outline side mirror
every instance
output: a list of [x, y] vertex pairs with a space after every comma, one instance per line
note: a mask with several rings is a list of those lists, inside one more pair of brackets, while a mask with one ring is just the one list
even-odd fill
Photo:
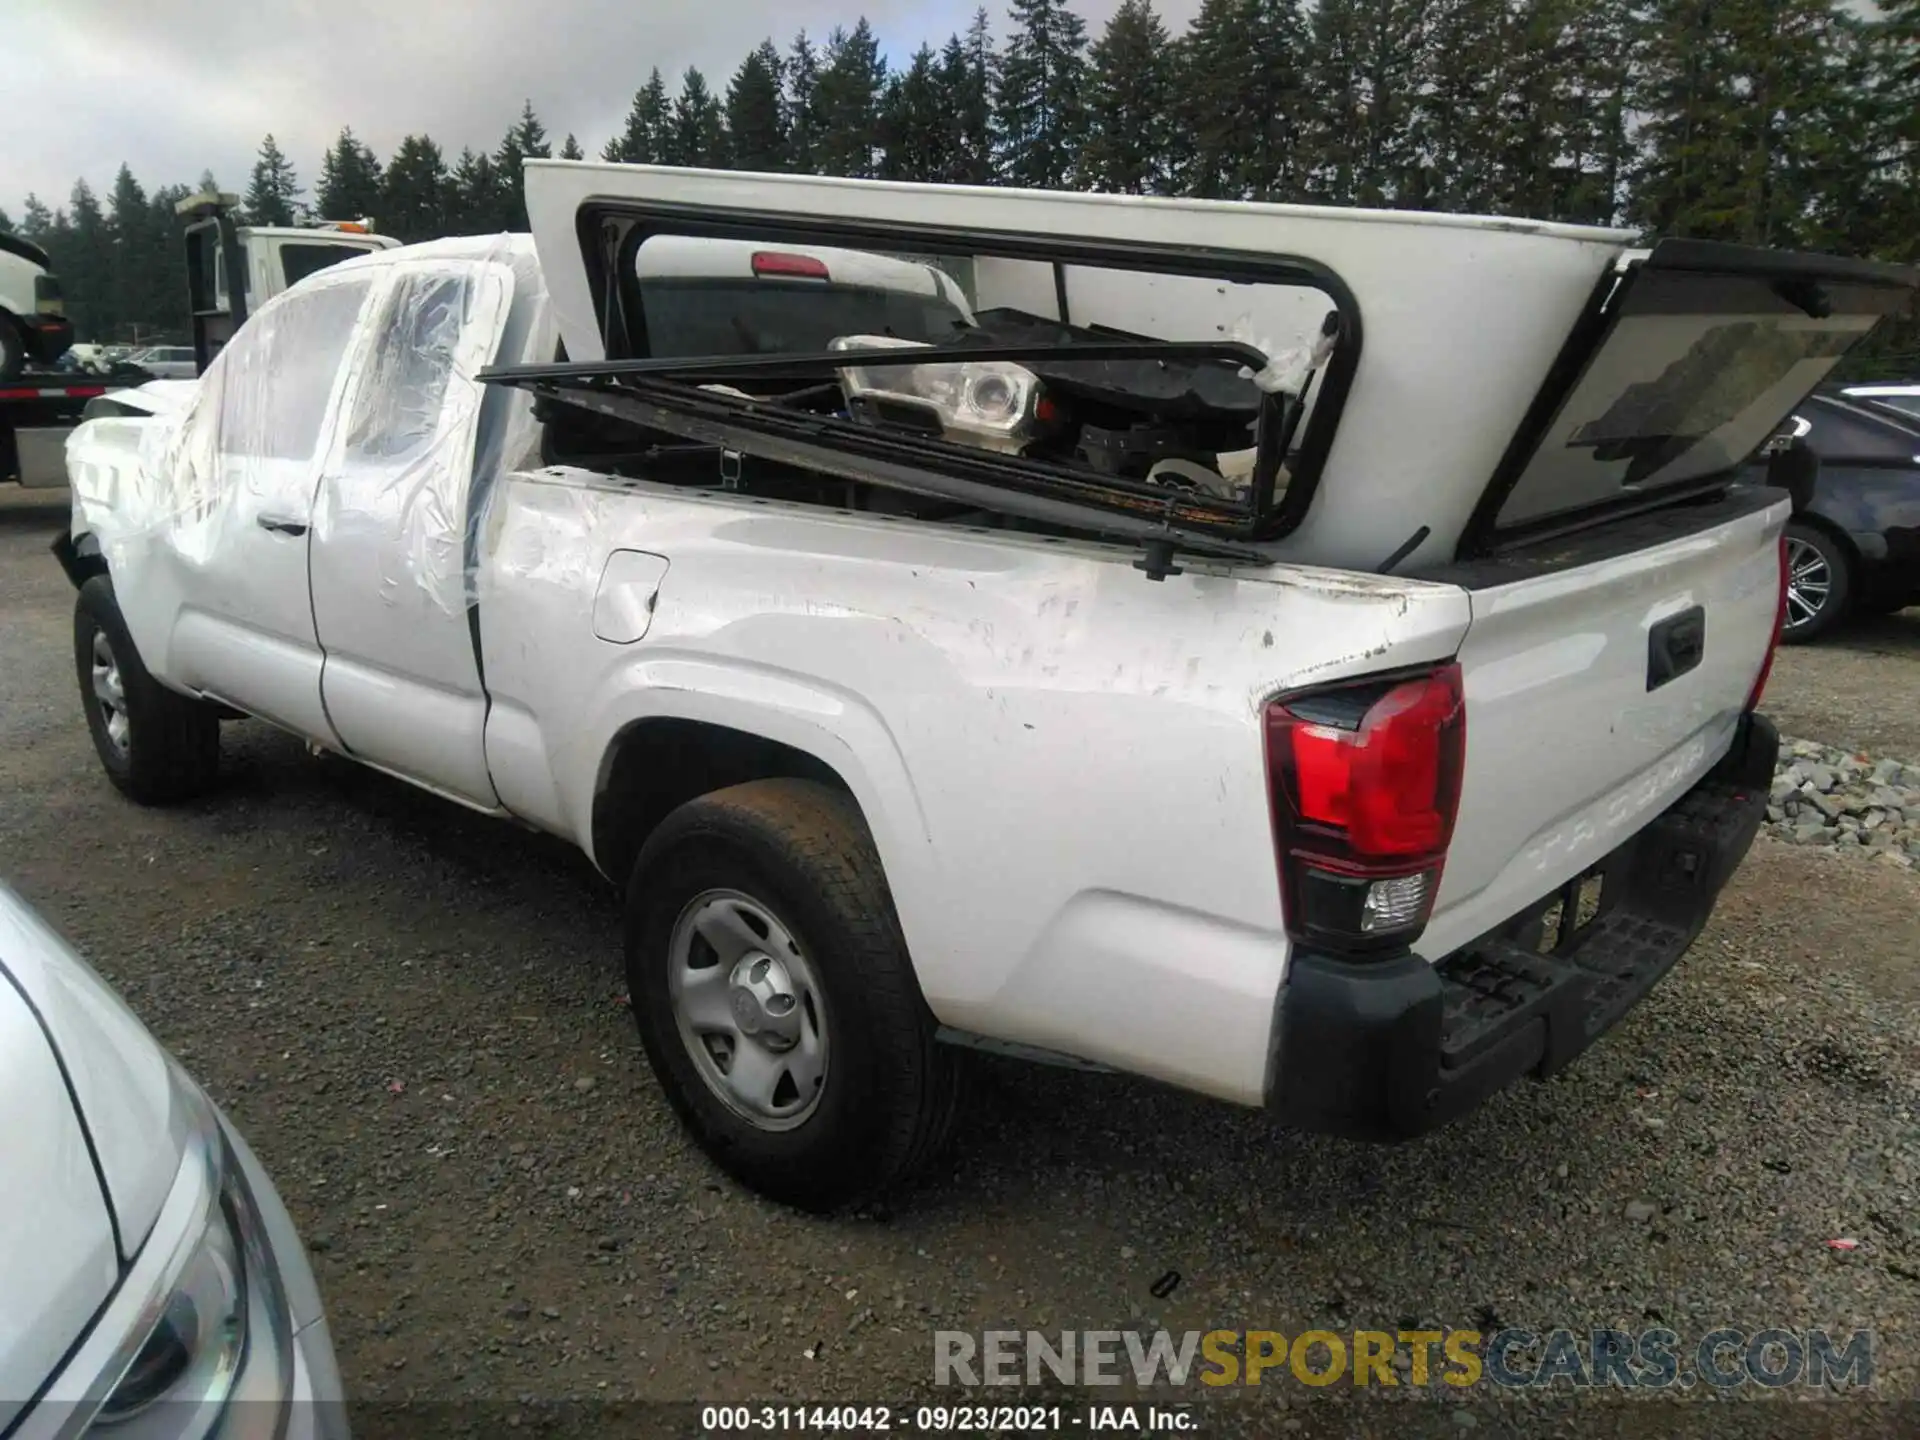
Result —
[[1787, 491], [1795, 514], [1802, 512], [1811, 504], [1820, 468], [1819, 456], [1807, 445], [1802, 431], [1777, 447], [1768, 447], [1767, 486]]

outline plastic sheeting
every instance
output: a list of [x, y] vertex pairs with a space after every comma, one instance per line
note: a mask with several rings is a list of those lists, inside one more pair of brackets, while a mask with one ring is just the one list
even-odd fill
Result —
[[425, 599], [440, 611], [460, 612], [474, 599], [476, 542], [492, 487], [507, 469], [537, 461], [538, 433], [525, 392], [482, 385], [472, 377], [486, 365], [550, 359], [555, 345], [543, 280], [530, 237], [504, 236], [436, 242], [380, 252], [317, 273], [260, 308], [223, 349], [179, 412], [145, 421], [99, 421], [97, 435], [77, 432], [69, 453], [77, 507], [118, 573], [159, 547], [215, 585], [223, 568], [258, 558], [258, 533], [309, 533], [315, 546], [336, 548], [335, 561], [363, 567], [367, 592], [404, 611]]
[[1264, 393], [1301, 397], [1314, 374], [1325, 366], [1335, 348], [1337, 331], [1332, 328], [1333, 317], [1310, 342], [1282, 348], [1273, 338], [1254, 338], [1252, 315], [1243, 315], [1231, 331], [1234, 341], [1253, 345], [1269, 358], [1259, 372], [1243, 366], [1237, 371], [1240, 378], [1249, 380]]

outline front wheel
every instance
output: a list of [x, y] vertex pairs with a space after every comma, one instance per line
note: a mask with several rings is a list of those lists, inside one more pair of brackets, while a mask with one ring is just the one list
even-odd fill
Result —
[[120, 612], [110, 578], [100, 574], [85, 581], [77, 596], [74, 625], [75, 660], [80, 694], [95, 749], [111, 783], [132, 799], [148, 806], [190, 799], [211, 787], [217, 775], [220, 719], [212, 707], [166, 689], [146, 670]]
[[0, 379], [11, 379], [23, 372], [25, 361], [25, 349], [23, 340], [19, 333], [5, 317], [0, 317]]
[[918, 989], [871, 837], [850, 797], [813, 782], [777, 778], [735, 786], [692, 800], [668, 817], [641, 850], [627, 894], [626, 951], [632, 1008], [652, 1067], [681, 1120], [715, 1161], [753, 1190], [807, 1210], [824, 1211], [874, 1196], [904, 1182], [932, 1156], [949, 1127], [957, 1103], [956, 1056], [934, 1041], [934, 1021]]
[[1787, 588], [1785, 621], [1780, 638], [1787, 643], [1804, 643], [1827, 633], [1847, 615], [1852, 599], [1851, 561], [1843, 546], [1831, 535], [1817, 527], [1797, 521], [1788, 523], [1786, 534]]

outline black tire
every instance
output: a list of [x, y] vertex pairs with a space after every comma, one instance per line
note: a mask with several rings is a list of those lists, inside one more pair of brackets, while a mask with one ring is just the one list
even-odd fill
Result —
[[0, 314], [0, 379], [10, 379], [20, 374], [25, 367], [25, 347], [23, 338], [7, 316]]
[[[168, 690], [152, 677], [142, 662], [118, 606], [110, 579], [102, 574], [88, 579], [79, 590], [75, 608], [74, 641], [78, 684], [93, 744], [110, 781], [130, 798], [144, 805], [161, 805], [187, 800], [208, 790], [218, 776], [219, 718], [214, 708]], [[121, 725], [116, 729], [107, 704], [95, 688], [95, 670], [102, 643], [119, 679]]]
[[1789, 522], [1786, 531], [1789, 567], [1789, 593], [1786, 621], [1781, 638], [1784, 644], [1806, 643], [1824, 635], [1849, 615], [1853, 593], [1852, 557], [1844, 545], [1825, 529], [1798, 520]]
[[[950, 1129], [957, 1105], [959, 1056], [934, 1040], [935, 1023], [920, 993], [870, 834], [851, 798], [819, 783], [773, 778], [713, 792], [681, 806], [658, 827], [637, 858], [626, 901], [626, 956], [632, 1009], [652, 1067], [678, 1115], [708, 1154], [735, 1178], [770, 1198], [818, 1213], [871, 1198], [901, 1186], [934, 1156]], [[704, 1075], [681, 1031], [668, 989], [675, 927], [694, 901], [712, 891], [735, 891], [775, 916], [796, 942], [824, 992], [828, 1057], [813, 1108], [791, 1129], [770, 1131], [737, 1113]]]

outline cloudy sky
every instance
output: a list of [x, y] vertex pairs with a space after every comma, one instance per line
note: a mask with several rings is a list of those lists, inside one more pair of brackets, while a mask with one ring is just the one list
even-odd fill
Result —
[[[555, 140], [572, 130], [591, 155], [619, 125], [633, 92], [656, 64], [671, 78], [696, 64], [719, 89], [746, 50], [770, 33], [783, 48], [802, 26], [817, 38], [865, 13], [891, 56], [908, 55], [923, 38], [938, 42], [967, 23], [977, 0], [0, 0], [7, 15], [0, 55], [0, 91], [15, 122], [0, 161], [0, 206], [16, 217], [27, 192], [61, 205], [78, 175], [104, 194], [123, 161], [145, 185], [194, 181], [210, 167], [224, 188], [242, 190], [262, 135], [273, 132], [310, 189], [323, 151], [345, 123], [385, 158], [405, 133], [426, 131], [450, 151], [492, 148], [528, 98]], [[1076, 0], [1096, 35], [1118, 0]], [[1161, 0], [1160, 11], [1177, 27], [1197, 11], [1200, 0]], [[1004, 3], [988, 5], [997, 27], [1003, 23]]]

